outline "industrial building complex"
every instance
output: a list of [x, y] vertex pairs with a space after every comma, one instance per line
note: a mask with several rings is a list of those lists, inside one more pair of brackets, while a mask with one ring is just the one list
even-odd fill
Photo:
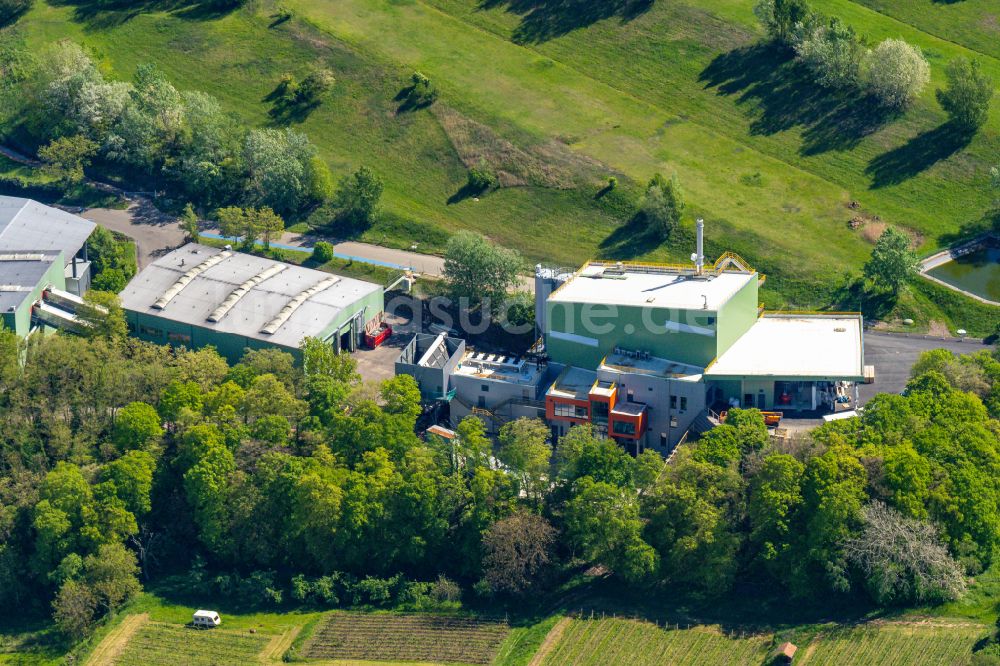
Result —
[[327, 341], [339, 350], [353, 351], [369, 323], [378, 319], [384, 307], [383, 288], [378, 285], [231, 250], [190, 243], [161, 257], [135, 277], [119, 295], [132, 333], [145, 340], [194, 348], [211, 345], [232, 361], [238, 360], [246, 348], [276, 347], [295, 352], [306, 336]]
[[591, 261], [575, 272], [537, 267], [535, 279], [536, 315], [540, 340], [524, 358], [477, 352], [445, 335], [416, 337], [398, 361], [396, 370], [416, 376], [424, 395], [450, 401], [453, 422], [471, 413], [481, 417], [493, 433], [509, 420], [522, 416], [542, 417], [550, 424], [555, 441], [574, 424], [588, 423], [635, 452], [650, 447], [667, 453], [692, 430], [706, 430], [717, 423], [717, 413], [735, 406], [798, 412], [834, 411], [839, 403], [851, 402], [850, 384], [864, 380], [862, 319], [860, 314], [769, 314], [759, 304], [758, 291], [765, 278], [734, 254], [723, 255], [714, 265], [705, 266], [702, 251], [702, 226], [699, 221], [698, 249], [690, 266], [677, 266]]
[[[865, 379], [862, 315], [767, 313], [759, 303], [759, 289], [765, 278], [736, 255], [726, 254], [707, 267], [702, 252], [703, 226], [699, 220], [697, 251], [685, 266], [593, 261], [575, 271], [535, 267], [536, 343], [527, 354], [517, 355], [477, 351], [445, 328], [440, 334], [417, 333], [404, 347], [395, 364], [395, 373], [415, 376], [426, 404], [447, 404], [453, 424], [470, 414], [482, 418], [491, 434], [518, 416], [539, 417], [550, 425], [554, 442], [575, 424], [589, 424], [635, 453], [649, 447], [667, 454], [691, 432], [708, 430], [731, 407], [753, 407], [764, 411], [817, 413], [852, 401], [850, 386]], [[275, 347], [296, 353], [305, 337], [319, 339], [342, 351], [354, 351], [364, 337], [382, 323], [385, 293], [379, 285], [222, 248], [189, 243], [162, 256], [135, 276], [119, 296], [132, 334], [152, 342], [195, 348], [210, 345], [234, 362], [248, 349]], [[91, 279], [85, 244], [95, 224], [76, 216], [24, 199], [0, 197], [0, 301], [6, 326], [23, 336], [40, 327], [79, 328], [76, 310]]]
[[86, 242], [95, 226], [93, 222], [25, 198], [0, 196], [0, 309], [5, 327], [24, 337], [42, 326], [76, 326], [75, 308], [90, 285], [90, 264], [87, 259]]

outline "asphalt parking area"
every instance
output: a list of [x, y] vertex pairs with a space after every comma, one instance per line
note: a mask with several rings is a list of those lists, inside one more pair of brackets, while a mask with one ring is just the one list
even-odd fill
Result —
[[912, 366], [924, 351], [941, 348], [948, 349], [957, 354], [966, 354], [991, 348], [977, 341], [963, 341], [959, 339], [928, 338], [920, 336], [912, 337], [868, 331], [864, 337], [864, 364], [875, 366], [875, 382], [871, 384], [862, 384], [859, 388], [860, 403], [863, 405], [877, 393], [899, 393], [905, 388]]

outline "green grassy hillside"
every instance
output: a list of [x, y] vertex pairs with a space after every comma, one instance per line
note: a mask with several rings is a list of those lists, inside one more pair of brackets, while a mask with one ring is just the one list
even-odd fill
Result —
[[[455, 229], [475, 229], [524, 252], [530, 260], [574, 264], [595, 256], [629, 259], [679, 259], [690, 254], [690, 223], [698, 214], [708, 220], [709, 252], [738, 251], [769, 275], [769, 304], [824, 305], [841, 275], [860, 266], [870, 250], [872, 234], [848, 230], [852, 201], [859, 201], [865, 214], [911, 229], [923, 253], [995, 222], [987, 168], [1000, 159], [1000, 111], [994, 109], [985, 128], [970, 141], [942, 129], [946, 117], [933, 98], [947, 61], [958, 54], [976, 58], [1000, 82], [1000, 30], [989, 2], [938, 3], [933, 0], [816, 0], [816, 9], [842, 18], [874, 41], [898, 35], [922, 47], [933, 67], [933, 81], [916, 105], [899, 118], [878, 117], [861, 101], [820, 92], [788, 57], [764, 46], [748, 0], [558, 3], [541, 0], [285, 0], [292, 20], [277, 22], [274, 2], [259, 0], [236, 12], [214, 15], [186, 2], [102, 3], [91, 0], [41, 0], [17, 26], [31, 48], [66, 36], [94, 48], [114, 76], [127, 78], [140, 62], [155, 61], [178, 87], [209, 91], [251, 125], [273, 124], [267, 97], [285, 71], [300, 75], [322, 62], [338, 79], [332, 99], [296, 124], [309, 134], [338, 176], [367, 163], [386, 180], [383, 219], [364, 235], [370, 241], [436, 251]], [[677, 173], [690, 201], [686, 230], [664, 244], [627, 224], [639, 186], [655, 172]], [[435, 106], [417, 111], [401, 110], [397, 97], [414, 69], [427, 74], [442, 94]], [[509, 175], [504, 188], [478, 199], [464, 194], [467, 167], [482, 158]], [[624, 186], [604, 197], [598, 194], [609, 175], [617, 175]]]

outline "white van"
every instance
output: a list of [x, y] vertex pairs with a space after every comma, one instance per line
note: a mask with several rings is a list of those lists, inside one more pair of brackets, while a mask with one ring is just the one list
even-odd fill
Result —
[[219, 626], [221, 623], [221, 618], [217, 612], [210, 610], [196, 610], [193, 615], [192, 623], [195, 628], [213, 628]]

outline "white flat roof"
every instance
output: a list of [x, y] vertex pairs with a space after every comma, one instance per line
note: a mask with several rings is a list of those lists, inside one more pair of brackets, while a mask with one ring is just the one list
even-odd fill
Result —
[[754, 325], [705, 371], [706, 378], [763, 377], [817, 379], [861, 379], [863, 374], [862, 320], [861, 315], [764, 315]]
[[622, 271], [616, 271], [613, 265], [589, 264], [551, 295], [549, 302], [582, 303], [667, 308], [717, 310], [750, 280], [757, 279], [757, 274], [748, 272], [723, 272], [719, 274], [697, 277], [690, 273], [677, 274], [665, 271], [630, 269], [627, 263]]
[[[122, 306], [127, 310], [293, 348], [298, 347], [304, 337], [317, 337], [345, 310], [359, 309], [358, 302], [366, 296], [382, 289], [379, 285], [349, 278], [318, 271], [239, 252], [227, 253], [221, 249], [190, 243], [158, 259], [137, 275], [120, 294]], [[213, 257], [219, 257], [177, 289], [178, 280]], [[208, 319], [232, 296], [231, 307], [214, 321]], [[272, 335], [260, 332], [268, 325], [276, 322], [280, 323]], [[161, 308], [153, 307], [165, 294], [170, 297]], [[284, 266], [284, 270], [268, 272], [274, 266]], [[278, 315], [284, 310], [287, 316], [283, 320]], [[313, 294], [309, 291], [316, 287], [322, 287]]]

